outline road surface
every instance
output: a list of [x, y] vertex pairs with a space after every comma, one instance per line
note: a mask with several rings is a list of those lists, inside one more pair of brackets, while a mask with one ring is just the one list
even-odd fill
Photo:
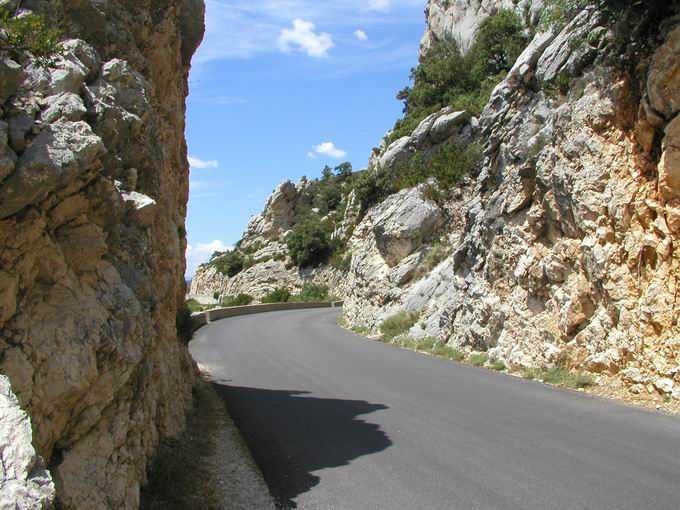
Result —
[[197, 332], [189, 348], [197, 362], [208, 368], [223, 399], [246, 440], [280, 508], [373, 510], [478, 509], [546, 509], [680, 510], [680, 419], [650, 412], [370, 341], [342, 330], [336, 324], [337, 309], [276, 312], [232, 318], [207, 325]]

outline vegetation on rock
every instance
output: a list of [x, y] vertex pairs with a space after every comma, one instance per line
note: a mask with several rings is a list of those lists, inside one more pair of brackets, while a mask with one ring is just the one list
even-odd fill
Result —
[[243, 306], [250, 305], [254, 299], [252, 295], [241, 293], [235, 296], [227, 296], [223, 298], [221, 304], [226, 307]]
[[419, 315], [414, 312], [402, 311], [384, 320], [380, 326], [381, 338], [382, 340], [387, 342], [391, 341], [397, 336], [406, 334], [415, 323], [417, 320]]
[[303, 268], [315, 265], [326, 261], [331, 253], [331, 247], [329, 235], [319, 219], [318, 215], [309, 215], [296, 224], [291, 230], [286, 238], [286, 242], [292, 262], [299, 267]]
[[24, 13], [19, 16], [11, 8], [5, 7], [0, 9], [0, 51], [8, 53], [15, 57], [25, 52], [30, 53], [40, 65], [48, 65], [52, 59], [60, 54], [61, 50], [59, 44], [63, 33], [55, 28], [50, 28], [43, 16], [30, 13]]
[[463, 55], [455, 41], [442, 41], [433, 45], [422, 59], [418, 66], [412, 69], [411, 74], [413, 85], [402, 90], [397, 94], [397, 99], [404, 101], [404, 117], [398, 121], [388, 138], [389, 143], [409, 134], [429, 115], [447, 106], [477, 114], [483, 109], [494, 87], [503, 79], [525, 47], [528, 41], [520, 18], [513, 10], [501, 9], [498, 13], [483, 20], [476, 34], [474, 43], [467, 54]]

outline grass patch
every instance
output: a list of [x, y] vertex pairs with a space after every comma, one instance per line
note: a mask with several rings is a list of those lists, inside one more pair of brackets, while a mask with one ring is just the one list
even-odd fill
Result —
[[193, 313], [197, 312], [201, 312], [213, 309], [218, 307], [220, 305], [213, 304], [204, 305], [194, 299], [188, 299], [186, 303], [188, 310]]
[[208, 382], [203, 382], [194, 389], [194, 400], [193, 407], [187, 416], [186, 431], [179, 437], [162, 443], [150, 468], [147, 485], [141, 489], [141, 508], [147, 510], [168, 510], [215, 509], [222, 508], [222, 502], [216, 488], [217, 484], [213, 479], [213, 468], [210, 459], [215, 447], [214, 435], [219, 428], [224, 409], [222, 402]]
[[490, 368], [497, 371], [501, 371], [506, 370], [507, 366], [506, 365], [503, 361], [499, 360], [490, 364]]
[[226, 307], [243, 306], [250, 305], [254, 299], [252, 295], [241, 293], [235, 296], [226, 296], [222, 301], [222, 305]]
[[465, 354], [461, 351], [443, 344], [438, 344], [432, 349], [431, 353], [435, 356], [450, 360], [459, 362], [465, 360]]
[[360, 335], [367, 336], [370, 334], [370, 330], [368, 327], [362, 326], [353, 326], [355, 327], [351, 327], [351, 331]]
[[564, 368], [536, 368], [531, 367], [522, 369], [522, 377], [526, 379], [534, 379], [559, 386], [562, 386], [574, 389], [578, 389], [590, 387], [596, 385], [595, 381], [589, 374], [582, 372], [572, 372]]
[[262, 298], [262, 304], [277, 303], [284, 303], [289, 301], [292, 295], [290, 291], [285, 288], [280, 287], [276, 288]]
[[416, 341], [416, 350], [431, 353], [434, 349], [437, 343], [436, 337], [425, 337]]
[[381, 337], [385, 341], [390, 342], [396, 337], [407, 333], [412, 326], [416, 323], [419, 314], [412, 312], [402, 311], [384, 320], [380, 326]]
[[477, 366], [483, 366], [487, 361], [488, 357], [486, 353], [474, 353], [476, 354], [471, 354], [468, 360], [472, 365]]

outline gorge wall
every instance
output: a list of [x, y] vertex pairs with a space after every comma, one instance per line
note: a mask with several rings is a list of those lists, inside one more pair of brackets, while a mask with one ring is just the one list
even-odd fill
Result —
[[[518, 12], [533, 39], [497, 87], [479, 117], [447, 108], [429, 116], [409, 135], [383, 145], [371, 158], [367, 172], [392, 171], [401, 161], [449, 142], [481, 145], [482, 155], [478, 168], [451, 188], [445, 202], [438, 200], [431, 181], [398, 192], [360, 214], [349, 188], [341, 206], [344, 215], [335, 234], [346, 237], [351, 263], [346, 269], [326, 265], [304, 272], [283, 261], [266, 261], [271, 267], [256, 264], [247, 271], [270, 276], [258, 289], [258, 295], [280, 284], [300, 286], [305, 280], [326, 283], [345, 300], [344, 312], [349, 325], [377, 333], [383, 320], [406, 310], [419, 315], [408, 335], [415, 338], [429, 336], [466, 351], [481, 351], [511, 367], [561, 367], [588, 371], [633, 395], [680, 399], [680, 337], [678, 292], [680, 215], [680, 116], [680, 19], [672, 8], [667, 16], [651, 17], [675, 4], [652, 1], [625, 31], [617, 30], [592, 3], [562, 26], [544, 30], [535, 25], [543, 2], [507, 2], [500, 0], [430, 0], [427, 7], [428, 26], [421, 48], [425, 55], [435, 41], [453, 39], [467, 49], [481, 20], [504, 7]], [[284, 233], [295, 223], [296, 186], [285, 184], [273, 194], [262, 215], [253, 219], [244, 239], [247, 244], [255, 239], [260, 252], [275, 244], [285, 259]], [[230, 281], [239, 281], [238, 291], [249, 292], [248, 277], [225, 278], [208, 265], [197, 272], [194, 290], [206, 293], [227, 288]], [[281, 227], [259, 232], [262, 224]]]
[[[86, 509], [138, 508], [140, 484], [145, 480], [147, 463], [157, 444], [181, 431], [197, 372], [185, 346], [178, 340], [176, 321], [184, 300], [185, 241], [184, 222], [188, 192], [188, 168], [184, 135], [185, 101], [190, 60], [203, 35], [203, 0], [52, 0], [21, 1], [20, 16], [32, 11], [58, 23], [65, 34], [62, 55], [49, 67], [42, 66], [26, 52], [0, 59], [0, 367], [3, 377], [2, 424], [3, 450], [2, 508], [43, 508]], [[4, 420], [11, 415], [22, 431]]]

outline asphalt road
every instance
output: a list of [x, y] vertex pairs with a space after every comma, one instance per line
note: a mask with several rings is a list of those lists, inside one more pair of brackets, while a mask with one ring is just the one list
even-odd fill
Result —
[[242, 432], [274, 496], [282, 508], [329, 509], [541, 509], [680, 510], [680, 420], [567, 391], [377, 343], [341, 330], [334, 322], [339, 311], [327, 309], [269, 313], [232, 318], [211, 324], [199, 330], [189, 348], [197, 361], [208, 368], [238, 427]]

